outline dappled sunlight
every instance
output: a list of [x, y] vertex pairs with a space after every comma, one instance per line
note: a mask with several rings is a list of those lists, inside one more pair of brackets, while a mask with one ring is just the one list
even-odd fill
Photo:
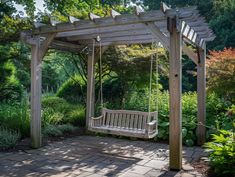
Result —
[[[0, 153], [0, 171], [2, 176], [42, 176], [65, 175], [74, 176], [95, 174], [98, 176], [114, 176], [118, 175], [123, 176], [130, 174], [140, 174], [145, 173], [161, 175], [170, 175], [175, 173], [168, 171], [169, 151], [169, 147], [167, 144], [145, 141], [120, 139], [107, 137], [89, 136], [79, 136], [81, 137], [70, 138], [63, 141], [51, 143], [51, 144], [41, 148], [24, 151], [8, 153]], [[199, 158], [203, 155], [203, 151], [201, 148], [193, 147], [185, 147], [183, 153], [184, 158], [183, 163], [187, 164], [192, 162], [194, 160]]]

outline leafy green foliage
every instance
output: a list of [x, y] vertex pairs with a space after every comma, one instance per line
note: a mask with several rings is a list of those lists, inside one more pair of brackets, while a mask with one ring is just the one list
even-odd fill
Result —
[[207, 114], [206, 124], [208, 128], [207, 135], [208, 139], [210, 136], [210, 134], [215, 133], [220, 129], [229, 130], [233, 129], [232, 128], [231, 120], [235, 121], [235, 115], [231, 110], [229, 115], [229, 113], [228, 107], [229, 108], [230, 107], [230, 103], [226, 101], [222, 98], [222, 99], [219, 97], [214, 93], [210, 94], [208, 94], [207, 98], [207, 102], [206, 106]]
[[0, 127], [0, 150], [4, 150], [9, 149], [15, 147], [17, 143], [20, 138], [20, 134], [16, 131], [10, 130], [6, 128]]
[[64, 83], [59, 89], [57, 93], [57, 96], [65, 99], [70, 102], [76, 103], [80, 103], [84, 104], [85, 102], [86, 84], [79, 75], [74, 75], [76, 76], [73, 76]]
[[69, 123], [80, 126], [84, 126], [85, 124], [85, 111], [83, 106], [71, 104], [62, 98], [56, 97], [44, 97], [42, 101], [42, 107], [43, 111], [42, 116], [43, 120], [43, 126], [45, 126], [48, 124], [64, 124]]
[[49, 124], [47, 125], [43, 128], [43, 135], [46, 136], [53, 137], [57, 137], [61, 136], [66, 133], [71, 133], [75, 131], [76, 129], [73, 125], [69, 124], [66, 124], [58, 125]]
[[65, 119], [69, 121], [66, 122], [72, 123], [71, 124], [83, 127], [85, 126], [86, 117], [85, 114], [85, 108], [83, 106], [79, 106], [77, 107], [75, 108], [77, 109], [74, 109], [69, 112], [67, 118]]
[[22, 136], [23, 137], [28, 137], [30, 132], [30, 117], [28, 103], [25, 98], [25, 100], [20, 103], [16, 104], [7, 104], [1, 103], [0, 106], [0, 126], [5, 127], [10, 130], [13, 130], [19, 132]]
[[[16, 101], [20, 101], [22, 97], [23, 91], [23, 89], [19, 81], [16, 77], [16, 68], [13, 63], [8, 60], [7, 62], [3, 63], [4, 64], [0, 66], [0, 99], [3, 101], [12, 101], [10, 102]], [[1, 65], [1, 61], [0, 63]]]
[[57, 128], [57, 126], [49, 124], [47, 125], [43, 128], [42, 134], [45, 136], [54, 137], [62, 136], [63, 135], [62, 131]]
[[61, 124], [63, 125], [58, 125], [57, 129], [58, 128], [62, 133], [71, 133], [75, 131], [76, 129], [73, 125], [69, 124]]
[[77, 1], [77, 0], [66, 1], [54, 0], [45, 0], [46, 5], [49, 10], [53, 12], [51, 13], [56, 16], [62, 20], [64, 16], [66, 16], [71, 15], [80, 19], [87, 19], [88, 17], [88, 13], [91, 12], [101, 16], [106, 16], [110, 13], [110, 9], [112, 8], [118, 10], [119, 12], [124, 13], [129, 12], [129, 9], [124, 6], [122, 6], [122, 4], [121, 0], [109, 1], [111, 0], [106, 1], [94, 0]]
[[[232, 132], [230, 131], [220, 130], [218, 134], [213, 134], [212, 137], [212, 141], [205, 144], [205, 146], [209, 152], [210, 163], [214, 169], [215, 173], [219, 176], [226, 176], [224, 175], [231, 176], [229, 175], [233, 176], [235, 173], [235, 168], [234, 170], [235, 162], [235, 136], [234, 131]], [[234, 129], [235, 127], [235, 122], [234, 124]]]

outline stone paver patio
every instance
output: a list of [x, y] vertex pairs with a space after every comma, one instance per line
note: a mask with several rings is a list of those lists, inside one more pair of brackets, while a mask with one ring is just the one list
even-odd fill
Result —
[[96, 177], [107, 176], [136, 177], [148, 176], [146, 177], [155, 177], [159, 176], [163, 177], [178, 176], [188, 177], [193, 176], [203, 176], [197, 172], [189, 165], [192, 161], [196, 160], [205, 155], [202, 149], [198, 147], [184, 147], [183, 153], [184, 157], [183, 161], [185, 170], [182, 170], [178, 172], [169, 171], [168, 168], [169, 154], [168, 145], [159, 143], [136, 140], [126, 140], [107, 137], [85, 136], [78, 136], [80, 137], [70, 138], [59, 142], [55, 142], [42, 148], [35, 150], [29, 150], [20, 152], [0, 153], [0, 176], [61, 176], [82, 176]]

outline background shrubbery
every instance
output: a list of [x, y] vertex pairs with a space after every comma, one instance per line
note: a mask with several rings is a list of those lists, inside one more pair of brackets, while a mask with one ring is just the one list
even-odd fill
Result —
[[[46, 136], [60, 136], [66, 133], [74, 132], [76, 126], [83, 127], [85, 124], [85, 110], [83, 106], [69, 103], [62, 98], [60, 98], [53, 96], [43, 97], [42, 102], [42, 122], [43, 134]], [[5, 103], [0, 103], [0, 121], [1, 119], [0, 126], [0, 149], [5, 149], [13, 147], [20, 138], [29, 137], [30, 129], [30, 106], [27, 100], [29, 98], [25, 98], [23, 102], [13, 104]]]
[[85, 124], [85, 110], [83, 106], [81, 105], [68, 103], [65, 99], [57, 97], [51, 96], [53, 97], [44, 97], [42, 100], [42, 117], [43, 125], [50, 124], [63, 124], [70, 123], [74, 125], [80, 126], [84, 126]]

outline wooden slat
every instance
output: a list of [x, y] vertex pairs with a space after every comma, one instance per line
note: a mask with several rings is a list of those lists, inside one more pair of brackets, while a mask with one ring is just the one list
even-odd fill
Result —
[[39, 59], [43, 59], [43, 58], [47, 52], [49, 46], [54, 39], [54, 38], [56, 35], [56, 33], [51, 33], [47, 35], [46, 35], [44, 40], [41, 42], [40, 49], [40, 55], [42, 56], [38, 56], [41, 58]]
[[51, 25], [54, 26], [55, 26], [60, 23], [60, 22], [55, 19], [55, 17], [51, 16], [49, 16], [50, 22]]
[[102, 110], [103, 119], [102, 124], [103, 127], [105, 124], [107, 119], [107, 115], [106, 110], [104, 107]]
[[191, 59], [192, 59], [192, 60], [197, 66], [198, 62], [198, 58], [197, 54], [192, 51], [192, 50], [187, 47], [185, 43], [183, 43], [182, 49], [185, 54]]
[[125, 124], [127, 130], [128, 129], [130, 128], [130, 122], [131, 114], [127, 114], [126, 119], [126, 126]]
[[118, 113], [119, 114], [118, 127], [121, 128], [122, 118], [122, 114]]
[[163, 13], [167, 13], [165, 12], [170, 9], [164, 2], [161, 2], [161, 11], [162, 9]]
[[111, 119], [110, 122], [110, 127], [114, 127], [114, 118], [115, 114], [114, 116], [115, 113], [112, 113], [110, 119]]
[[143, 116], [141, 115], [139, 115], [138, 125], [138, 129], [142, 130], [140, 129], [142, 129], [143, 120]]
[[116, 112], [114, 115], [115, 115], [114, 118], [114, 127], [117, 128], [118, 126], [119, 116]]
[[110, 13], [113, 19], [114, 18], [115, 20], [115, 17], [121, 15], [120, 13], [112, 9], [111, 8], [111, 12]]
[[145, 12], [144, 11], [142, 7], [137, 5], [136, 5], [134, 9], [134, 13], [138, 16], [142, 14], [141, 13]]
[[73, 23], [79, 21], [81, 20], [72, 16], [69, 16], [69, 19], [70, 23]]
[[72, 23], [74, 24], [69, 23], [65, 23], [57, 24], [56, 27], [50, 26], [44, 26], [34, 30], [34, 34], [39, 34], [55, 32], [61, 32], [79, 30], [85, 29], [86, 30], [91, 29], [95, 29], [101, 27], [115, 26], [118, 25], [134, 24], [146, 22], [153, 21], [165, 20], [165, 15], [160, 11], [153, 11], [149, 12], [146, 12], [139, 17], [135, 16], [136, 15], [126, 14], [121, 15], [117, 16], [114, 20], [112, 17], [96, 18], [95, 21], [86, 20], [82, 20], [77, 22]]
[[96, 19], [99, 19], [101, 17], [90, 12], [89, 15], [89, 19], [93, 21]]
[[145, 24], [140, 24], [136, 23], [138, 24], [129, 24], [123, 25], [109, 26], [100, 28], [96, 27], [98, 28], [83, 29], [70, 31], [62, 32], [57, 33], [57, 36], [55, 37], [72, 37], [80, 35], [86, 36], [89, 35], [98, 35], [102, 33], [118, 32], [123, 31], [130, 30], [143, 29], [144, 25]]
[[130, 125], [130, 129], [133, 129], [134, 127], [134, 114], [131, 114]]
[[46, 25], [46, 24], [38, 22], [34, 22], [34, 27], [37, 28], [41, 27]]
[[148, 119], [147, 115], [144, 115], [143, 118], [143, 127], [141, 128], [146, 129], [147, 117]]
[[126, 115], [128, 114], [122, 114], [122, 120], [121, 125], [122, 129], [123, 129], [127, 128], [125, 127], [126, 123]]
[[151, 34], [148, 30], [141, 28], [138, 29], [132, 30], [118, 31], [114, 31], [102, 33], [97, 34], [97, 33], [86, 35], [81, 35], [70, 37], [67, 38], [68, 41], [74, 41], [83, 40], [92, 39], [97, 37], [97, 35], [99, 35], [101, 39], [102, 42], [103, 38], [108, 38], [119, 37], [123, 37], [132, 35], [136, 36], [137, 35], [142, 35], [140, 36], [147, 35], [151, 35]]
[[148, 23], [146, 24], [147, 28], [149, 28], [153, 35], [154, 36], [158, 39], [159, 39], [159, 43], [160, 41], [164, 47], [168, 50], [169, 50], [169, 42], [166, 36], [163, 35], [163, 34], [154, 23]]
[[111, 125], [110, 124], [111, 118], [110, 120], [111, 114], [107, 113], [107, 117], [105, 125], [107, 126]]
[[134, 129], [137, 130], [138, 128], [138, 118], [139, 114], [134, 114]]
[[82, 51], [78, 49], [75, 49], [67, 47], [58, 46], [51, 44], [49, 47], [49, 49], [54, 49], [59, 50], [63, 52], [70, 52], [76, 54], [80, 53]]
[[52, 47], [54, 44], [54, 46], [63, 47], [75, 49], [79, 49], [78, 50], [83, 48], [85, 46], [75, 44], [68, 42], [61, 41], [57, 40], [55, 40], [51, 43]]

